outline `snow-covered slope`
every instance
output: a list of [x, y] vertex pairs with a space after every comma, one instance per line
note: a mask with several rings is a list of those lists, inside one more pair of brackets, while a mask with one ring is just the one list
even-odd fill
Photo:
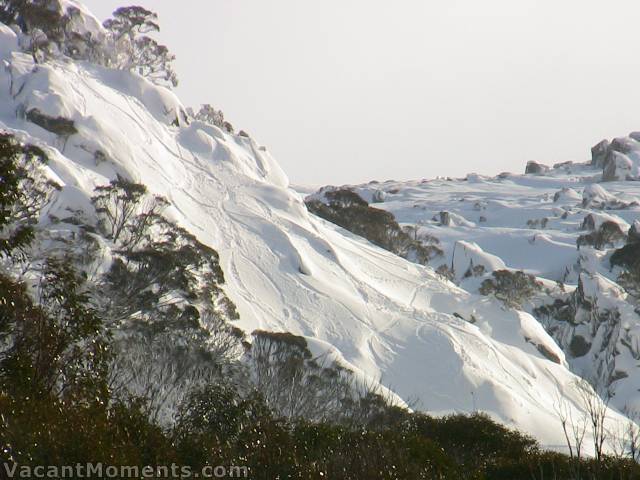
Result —
[[[152, 193], [163, 195], [171, 202], [170, 217], [220, 253], [226, 280], [226, 291], [241, 313], [238, 326], [249, 332], [255, 329], [293, 332], [313, 339], [313, 351], [331, 350], [355, 370], [388, 386], [404, 400], [417, 400], [417, 408], [436, 413], [482, 411], [534, 435], [547, 445], [562, 445], [562, 432], [553, 410], [556, 390], [574, 408], [578, 408], [578, 392], [562, 351], [531, 314], [506, 310], [498, 302], [470, 293], [437, 276], [433, 270], [406, 261], [309, 214], [300, 196], [288, 186], [287, 178], [270, 154], [250, 138], [229, 134], [216, 127], [196, 121], [185, 122], [184, 108], [173, 94], [134, 74], [62, 59], [35, 65], [30, 55], [18, 52], [16, 35], [4, 25], [0, 29], [0, 128], [47, 148], [51, 158], [49, 170], [62, 186], [50, 213], [60, 218], [81, 212], [90, 222], [94, 215], [89, 198], [97, 185], [103, 185], [118, 175], [145, 184]], [[531, 244], [532, 233], [514, 231], [512, 223], [555, 208], [544, 202], [567, 183], [565, 179], [502, 178], [504, 197], [495, 196], [495, 185], [477, 176], [465, 182], [414, 184], [383, 205], [403, 213], [403, 222], [430, 218], [427, 197], [465, 206], [459, 214], [473, 222], [437, 232], [452, 248], [458, 236], [471, 237], [486, 252], [499, 247], [499, 256], [510, 266], [527, 268], [555, 279], [565, 268], [559, 261], [575, 253], [568, 233], [554, 237], [541, 235]], [[27, 120], [34, 109], [44, 116], [73, 119], [77, 133], [60, 136]], [[490, 213], [486, 224], [501, 230], [501, 235], [484, 236], [473, 215], [476, 202]], [[404, 208], [420, 192], [426, 193], [418, 207]], [[537, 253], [519, 260], [524, 245]], [[476, 256], [480, 248], [467, 244], [467, 251]], [[463, 196], [473, 196], [473, 200], [457, 202]]]
[[[610, 262], [612, 253], [625, 244], [627, 231], [640, 219], [640, 183], [629, 178], [623, 181], [605, 181], [607, 165], [598, 149], [613, 151], [611, 145], [625, 144], [628, 158], [637, 159], [638, 148], [632, 134], [624, 141], [620, 139], [594, 147], [594, 160], [580, 164], [566, 163], [550, 168], [526, 168], [537, 173], [524, 175], [505, 173], [492, 177], [472, 174], [463, 179], [441, 179], [406, 182], [389, 181], [342, 187], [354, 191], [377, 208], [391, 212], [400, 224], [417, 228], [416, 236], [437, 237], [445, 254], [431, 262], [433, 268], [446, 264], [456, 283], [467, 292], [475, 293], [493, 271], [503, 269], [522, 270], [538, 277], [546, 288], [525, 308], [535, 315], [568, 356], [567, 361], [573, 371], [609, 387], [614, 395], [611, 403], [620, 409], [639, 407], [637, 393], [640, 382], [640, 316], [637, 302], [616, 283], [621, 269]], [[597, 249], [579, 238], [597, 231], [605, 224], [613, 225], [611, 241]], [[484, 267], [478, 275], [468, 275], [473, 266]], [[564, 318], [558, 310], [565, 307]]]

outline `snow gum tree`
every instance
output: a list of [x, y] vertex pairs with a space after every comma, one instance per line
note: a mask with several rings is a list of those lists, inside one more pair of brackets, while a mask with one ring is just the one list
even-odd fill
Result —
[[138, 6], [120, 7], [113, 14], [113, 18], [104, 22], [104, 27], [111, 33], [115, 48], [114, 66], [119, 69], [134, 71], [158, 84], [177, 86], [178, 78], [171, 65], [175, 59], [166, 46], [160, 44], [147, 34], [154, 32], [158, 32], [160, 28], [157, 22], [157, 14]]

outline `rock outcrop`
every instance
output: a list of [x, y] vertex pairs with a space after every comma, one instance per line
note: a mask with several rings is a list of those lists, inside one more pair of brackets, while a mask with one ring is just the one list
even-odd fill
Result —
[[549, 167], [546, 165], [533, 161], [528, 161], [525, 170], [525, 174], [536, 174], [538, 175], [543, 174], [549, 171]]
[[592, 166], [602, 168], [609, 149], [610, 143], [609, 141], [605, 139], [600, 142], [592, 147], [591, 151], [592, 155], [592, 160], [591, 162]]
[[603, 167], [603, 174], [602, 181], [623, 181], [632, 178], [633, 163], [630, 158], [626, 155], [617, 151], [610, 151], [606, 158]]
[[619, 181], [632, 180], [638, 177], [640, 165], [640, 132], [634, 132], [626, 137], [619, 137], [610, 142], [606, 140], [601, 141], [591, 149], [592, 156], [591, 165], [597, 168], [601, 168], [603, 173], [602, 178], [603, 181]]

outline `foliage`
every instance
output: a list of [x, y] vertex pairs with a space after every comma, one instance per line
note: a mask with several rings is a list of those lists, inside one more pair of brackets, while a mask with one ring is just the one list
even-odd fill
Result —
[[254, 331], [252, 344], [250, 350], [250, 366], [255, 375], [254, 383], [267, 405], [277, 416], [291, 420], [300, 419], [324, 422], [331, 421], [336, 423], [365, 425], [375, 421], [382, 411], [389, 405], [389, 401], [380, 392], [365, 385], [357, 385], [351, 373], [335, 362], [328, 360], [326, 356], [314, 357], [308, 347], [306, 340], [302, 337], [287, 333]]
[[618, 280], [619, 285], [623, 287], [629, 294], [638, 299], [640, 299], [640, 262], [636, 262], [630, 267], [624, 271], [619, 275]]
[[549, 319], [554, 318], [561, 321], [573, 323], [575, 320], [576, 312], [575, 303], [572, 298], [565, 300], [556, 298], [553, 303], [539, 306], [534, 309], [533, 313], [536, 318], [544, 318]]
[[193, 115], [196, 120], [204, 122], [222, 129], [229, 133], [233, 133], [234, 129], [230, 122], [225, 120], [223, 110], [217, 110], [209, 104], [203, 104], [197, 114]]
[[479, 290], [482, 295], [492, 295], [509, 307], [516, 308], [520, 308], [527, 301], [542, 289], [542, 284], [536, 280], [535, 276], [519, 271], [514, 272], [507, 270], [497, 270], [492, 273], [492, 278], [483, 281]]
[[19, 254], [24, 254], [24, 250], [34, 238], [34, 226], [38, 222], [41, 212], [51, 199], [53, 193], [61, 187], [41, 176], [40, 168], [48, 159], [43, 150], [34, 145], [21, 143], [10, 133], [0, 133], [0, 177], [2, 181], [0, 185], [0, 256], [9, 256]]
[[544, 218], [538, 219], [531, 219], [527, 221], [527, 226], [533, 229], [543, 229], [543, 230], [547, 227], [549, 220], [549, 218], [545, 217]]
[[10, 25], [17, 25], [28, 40], [24, 46], [31, 54], [34, 62], [38, 63], [52, 56], [63, 54], [75, 59], [85, 60], [104, 65], [109, 64], [110, 50], [107, 39], [97, 36], [89, 31], [76, 31], [75, 24], [83, 24], [81, 10], [72, 5], [66, 5], [64, 9], [60, 0], [1, 0], [0, 5], [0, 22]]
[[77, 131], [74, 121], [61, 117], [51, 117], [44, 114], [35, 108], [30, 110], [26, 113], [26, 117], [28, 120], [44, 129], [62, 137], [68, 137], [78, 132]]
[[[224, 280], [217, 252], [201, 243], [191, 234], [167, 219], [162, 213], [169, 203], [162, 197], [149, 195], [145, 186], [119, 178], [107, 185], [98, 187], [92, 200], [98, 215], [98, 230], [113, 243], [115, 254], [111, 268], [104, 278], [104, 287], [109, 293], [110, 300], [107, 307], [116, 320], [142, 314], [142, 321], [152, 314], [171, 313], [172, 321], [189, 313], [184, 311], [188, 304], [199, 303], [202, 310], [233, 319], [238, 318], [235, 309], [220, 287]], [[195, 315], [198, 319], [201, 313], [197, 309]]]
[[[113, 397], [106, 387], [105, 357], [91, 348], [72, 349], [74, 345], [86, 347], [97, 341], [108, 352], [109, 336], [101, 336], [102, 323], [89, 306], [73, 271], [64, 262], [49, 266], [48, 280], [55, 285], [38, 296], [39, 304], [34, 303], [24, 287], [4, 277], [0, 278], [0, 325], [9, 325], [8, 334], [21, 340], [1, 355], [0, 368], [0, 447], [9, 462], [24, 465], [65, 465], [100, 461], [112, 465], [188, 465], [195, 469], [208, 465], [237, 465], [246, 468], [249, 476], [256, 479], [288, 478], [395, 479], [498, 479], [525, 478], [544, 479], [553, 473], [569, 472], [569, 457], [541, 451], [531, 438], [497, 424], [485, 415], [434, 417], [387, 406], [374, 424], [337, 424], [330, 418], [320, 422], [282, 418], [270, 409], [259, 389], [243, 391], [237, 386], [217, 377], [214, 382], [192, 388], [177, 410], [175, 425], [163, 428], [154, 420], [148, 397]], [[633, 478], [640, 473], [638, 465], [628, 460], [605, 457], [597, 465], [591, 460], [580, 460], [584, 478]], [[80, 355], [77, 361], [46, 362], [39, 359], [51, 359], [50, 346], [63, 344]], [[287, 334], [270, 334], [263, 337], [280, 340], [305, 358], [309, 357], [300, 338]], [[68, 379], [82, 379], [61, 390], [50, 389], [48, 385], [61, 385]], [[18, 325], [40, 325], [36, 332]], [[88, 381], [81, 371], [91, 372], [93, 379]], [[63, 378], [62, 383], [51, 378]]]
[[418, 229], [411, 227], [407, 229], [401, 228], [391, 213], [386, 211], [370, 207], [367, 202], [354, 192], [346, 189], [340, 189], [325, 192], [326, 203], [315, 199], [306, 200], [307, 208], [313, 213], [354, 233], [365, 238], [375, 245], [420, 264], [427, 264], [430, 260], [443, 254], [442, 250], [437, 246], [439, 242], [436, 238], [428, 235], [421, 236]]
[[455, 279], [455, 274], [453, 270], [446, 264], [442, 264], [436, 268], [436, 273], [444, 279], [448, 280], [453, 282]]
[[[86, 292], [81, 290], [81, 280], [67, 261], [59, 261], [50, 259], [44, 268], [37, 294], [40, 305], [36, 306], [29, 299], [24, 286], [17, 285], [4, 276], [1, 283], [4, 301], [0, 307], [4, 325], [8, 327], [4, 344], [10, 345], [0, 354], [0, 362], [6, 385], [13, 385], [18, 392], [26, 392], [37, 395], [50, 395], [66, 398], [93, 396], [97, 400], [105, 395], [106, 384], [102, 382], [105, 376], [109, 354], [107, 346], [108, 336], [96, 314], [90, 306]], [[8, 297], [13, 299], [13, 304], [6, 303]]]
[[[64, 451], [83, 451], [85, 456], [92, 453], [84, 444], [73, 445], [62, 431], [63, 423], [82, 413], [103, 411], [109, 394], [106, 381], [109, 358], [109, 337], [100, 320], [90, 306], [87, 295], [81, 288], [82, 282], [68, 262], [50, 260], [45, 267], [37, 294], [38, 304], [34, 303], [28, 294], [26, 287], [4, 276], [0, 277], [0, 318], [3, 325], [0, 356], [0, 416], [3, 420], [0, 430], [0, 443], [15, 461], [55, 458]], [[84, 435], [84, 441], [88, 440], [92, 421], [78, 428], [76, 439]]]
[[[105, 237], [116, 243], [120, 241], [123, 247], [136, 242], [144, 230], [145, 225], [138, 222], [134, 225], [133, 221], [142, 209], [146, 211], [140, 220], [148, 223], [158, 211], [163, 207], [166, 202], [159, 198], [146, 208], [140, 204], [148, 189], [143, 185], [134, 183], [120, 177], [106, 185], [96, 187], [92, 201], [99, 216], [99, 228]], [[121, 236], [127, 235], [127, 238], [121, 241]]]
[[[250, 477], [260, 479], [280, 478], [403, 479], [454, 479], [573, 478], [572, 460], [566, 455], [541, 451], [534, 439], [503, 427], [481, 413], [469, 416], [458, 415], [436, 418], [422, 414], [405, 412], [377, 428], [345, 427], [328, 422], [288, 421], [278, 420], [269, 411], [258, 392], [240, 398], [229, 386], [210, 386], [192, 394], [181, 408], [174, 439], [179, 456], [198, 466], [216, 461], [248, 466]], [[640, 470], [632, 461], [606, 457], [598, 464], [592, 460], [580, 459], [582, 478], [633, 478]]]
[[448, 456], [469, 473], [476, 471], [483, 471], [503, 458], [517, 458], [537, 452], [538, 446], [534, 439], [515, 431], [509, 429], [493, 421], [486, 415], [478, 413], [469, 416], [453, 415], [438, 419], [421, 414], [412, 415], [409, 423], [410, 429], [433, 440], [444, 449]]
[[175, 60], [175, 56], [169, 52], [167, 47], [159, 44], [146, 34], [153, 32], [158, 32], [160, 28], [157, 22], [157, 14], [138, 6], [120, 7], [112, 13], [114, 17], [104, 22], [104, 26], [112, 35], [116, 50], [114, 62], [114, 66], [119, 69], [135, 71], [158, 84], [177, 86], [178, 82], [177, 76], [170, 64]]
[[147, 34], [159, 31], [157, 14], [138, 6], [119, 7], [104, 24], [105, 32], [88, 32], [76, 28], [75, 23], [83, 25], [82, 12], [72, 5], [63, 6], [60, 0], [0, 0], [0, 22], [9, 25], [17, 25], [29, 41], [24, 47], [32, 54], [34, 62], [38, 63], [50, 57], [62, 54], [78, 60], [85, 60], [112, 68], [135, 71], [155, 83], [164, 86], [177, 86], [178, 80], [171, 63], [176, 59], [166, 46], [160, 44]]
[[116, 358], [112, 368], [111, 383], [119, 399], [132, 395], [145, 398], [150, 417], [155, 421], [167, 418], [189, 389], [201, 385], [221, 376], [225, 368], [229, 368], [241, 353], [241, 337], [227, 321], [237, 319], [235, 307], [222, 291], [224, 280], [217, 252], [201, 243], [191, 234], [161, 215], [169, 203], [162, 197], [149, 195], [145, 186], [119, 178], [107, 185], [97, 187], [93, 201], [98, 217], [98, 230], [113, 244], [111, 265], [96, 287], [101, 291], [101, 310], [111, 326], [118, 327], [120, 334], [115, 344]]
[[39, 55], [43, 53], [50, 54], [52, 47], [63, 41], [65, 34], [65, 28], [69, 18], [60, 13], [60, 6], [58, 0], [3, 0], [0, 4], [0, 22], [10, 25], [17, 24], [25, 34], [29, 35], [29, 50], [36, 64], [40, 61]]
[[630, 240], [628, 243], [621, 248], [615, 251], [611, 257], [610, 262], [612, 266], [621, 266], [623, 270], [618, 277], [618, 283], [630, 294], [634, 297], [640, 299], [640, 242]]
[[626, 236], [618, 223], [611, 221], [606, 221], [596, 230], [587, 234], [579, 236], [577, 240], [577, 247], [579, 248], [584, 245], [592, 246], [597, 249], [602, 250], [609, 246], [613, 246], [618, 242], [624, 240]]
[[484, 275], [486, 271], [486, 267], [482, 264], [474, 265], [473, 260], [471, 260], [469, 266], [462, 277], [465, 278], [480, 277]]

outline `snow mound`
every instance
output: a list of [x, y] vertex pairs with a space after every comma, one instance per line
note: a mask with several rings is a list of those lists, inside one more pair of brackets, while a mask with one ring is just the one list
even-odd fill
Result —
[[582, 206], [586, 208], [592, 208], [599, 209], [620, 207], [622, 203], [616, 196], [608, 192], [605, 188], [598, 184], [592, 184], [586, 186], [583, 191], [583, 195]]
[[564, 187], [554, 194], [554, 202], [561, 204], [561, 205], [572, 204], [572, 205], [581, 200], [582, 198], [579, 193], [572, 188], [568, 187]]
[[454, 274], [459, 281], [466, 276], [471, 276], [475, 267], [481, 267], [483, 271], [489, 273], [498, 270], [506, 269], [506, 264], [498, 257], [483, 251], [481, 247], [476, 243], [459, 240], [455, 244], [452, 256], [453, 256], [452, 263]]

